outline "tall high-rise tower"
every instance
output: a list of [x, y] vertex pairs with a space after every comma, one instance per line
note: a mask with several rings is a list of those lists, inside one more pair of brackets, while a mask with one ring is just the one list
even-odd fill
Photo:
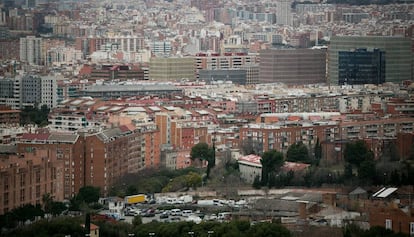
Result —
[[278, 0], [277, 3], [276, 22], [277, 24], [282, 25], [292, 25], [292, 18], [291, 5], [292, 1], [290, 0]]
[[43, 64], [42, 53], [42, 38], [38, 38], [34, 36], [28, 36], [24, 38], [20, 38], [20, 60], [26, 62], [30, 64], [42, 65]]

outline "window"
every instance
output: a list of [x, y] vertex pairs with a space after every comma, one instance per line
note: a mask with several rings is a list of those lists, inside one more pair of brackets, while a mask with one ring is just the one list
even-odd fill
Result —
[[414, 222], [410, 222], [410, 235], [414, 235]]
[[392, 220], [390, 219], [386, 219], [385, 222], [385, 228], [389, 230], [392, 230]]

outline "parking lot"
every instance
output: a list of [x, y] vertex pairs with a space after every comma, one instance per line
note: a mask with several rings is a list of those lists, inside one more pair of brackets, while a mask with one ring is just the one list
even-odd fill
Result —
[[174, 203], [170, 204], [165, 202], [161, 203], [143, 203], [131, 204], [116, 211], [112, 210], [112, 212], [108, 210], [101, 211], [99, 214], [105, 215], [119, 221], [124, 221], [130, 223], [132, 223], [135, 216], [140, 216], [143, 223], [156, 222], [168, 222], [191, 221], [198, 223], [204, 220], [205, 221], [211, 220], [224, 221], [230, 219], [232, 211], [239, 211], [242, 206], [238, 203], [226, 202], [222, 200], [215, 199], [211, 200], [201, 200], [184, 203]]
[[[198, 222], [202, 220], [202, 216], [204, 219], [204, 214], [199, 212], [195, 212], [194, 214], [191, 210], [187, 210], [183, 211], [181, 209], [163, 210], [151, 209], [153, 210], [153, 214], [149, 215], [147, 213], [143, 213], [137, 214], [135, 215], [140, 215], [143, 223], [147, 223], [156, 221], [159, 222], [172, 222], [187, 221], [191, 221]], [[130, 223], [132, 223], [133, 218], [134, 220], [134, 215], [126, 215], [128, 216], [124, 216], [124, 221]]]

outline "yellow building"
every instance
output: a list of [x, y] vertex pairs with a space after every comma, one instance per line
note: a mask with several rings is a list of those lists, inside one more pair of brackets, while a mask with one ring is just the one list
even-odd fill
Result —
[[154, 57], [150, 59], [149, 72], [149, 76], [150, 80], [163, 81], [171, 81], [176, 80], [174, 81], [187, 80], [195, 80], [195, 58], [183, 58], [161, 57]]

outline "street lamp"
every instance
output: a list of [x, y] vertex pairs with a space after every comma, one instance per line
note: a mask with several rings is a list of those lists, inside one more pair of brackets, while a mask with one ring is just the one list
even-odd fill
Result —
[[208, 232], [208, 237], [210, 237], [213, 233], [214, 235], [214, 231], [208, 231], [207, 234]]
[[192, 237], [194, 236], [194, 232], [193, 231], [189, 231], [188, 234]]
[[155, 236], [155, 233], [153, 232], [151, 232], [147, 235], [151, 236]]
[[134, 237], [136, 235], [133, 233], [129, 233], [128, 236], [130, 237]]

